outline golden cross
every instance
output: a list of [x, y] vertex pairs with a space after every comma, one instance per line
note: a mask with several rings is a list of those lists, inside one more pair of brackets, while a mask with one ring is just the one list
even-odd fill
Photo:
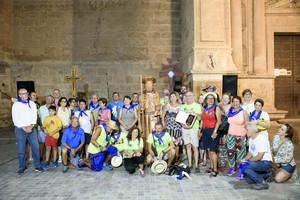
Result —
[[76, 81], [79, 81], [83, 79], [81, 78], [83, 77], [79, 76], [76, 75], [77, 71], [77, 67], [72, 67], [70, 71], [71, 75], [69, 76], [65, 76], [64, 79], [65, 77], [65, 81], [72, 81], [72, 97], [75, 98], [76, 96]]

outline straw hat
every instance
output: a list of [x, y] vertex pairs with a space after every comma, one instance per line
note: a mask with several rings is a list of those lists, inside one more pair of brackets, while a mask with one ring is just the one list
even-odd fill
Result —
[[205, 91], [210, 88], [214, 88], [213, 89], [214, 92], [216, 90], [216, 86], [215, 86], [211, 84], [207, 84], [206, 87], [201, 91]]
[[162, 160], [162, 161], [161, 161], [158, 160], [154, 162], [151, 167], [151, 171], [155, 174], [160, 174], [164, 173], [167, 168], [167, 164], [166, 162]]
[[122, 162], [123, 161], [121, 156], [114, 156], [111, 160], [111, 165], [116, 168], [121, 166]]
[[212, 95], [216, 100], [217, 98], [217, 97], [216, 93], [212, 92], [208, 92], [204, 94], [203, 99], [205, 99], [208, 95]]
[[107, 127], [109, 127], [114, 130], [118, 130], [119, 128], [116, 123], [116, 121], [111, 120], [107, 122]]

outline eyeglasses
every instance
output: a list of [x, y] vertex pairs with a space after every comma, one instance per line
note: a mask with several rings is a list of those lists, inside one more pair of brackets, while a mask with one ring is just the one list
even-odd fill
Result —
[[63, 103], [66, 103], [66, 101], [64, 100], [60, 101]]
[[26, 95], [27, 94], [28, 96], [28, 92], [24, 93], [19, 93], [19, 95]]

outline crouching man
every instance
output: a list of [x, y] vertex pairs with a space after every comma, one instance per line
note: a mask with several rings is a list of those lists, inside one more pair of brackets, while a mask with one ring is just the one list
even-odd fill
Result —
[[74, 116], [72, 117], [71, 126], [67, 127], [64, 131], [61, 142], [62, 143], [61, 147], [62, 151], [62, 158], [64, 167], [63, 169], [63, 173], [67, 172], [68, 170], [67, 162], [68, 152], [71, 160], [71, 163], [73, 166], [78, 168], [77, 165], [78, 165], [80, 161], [79, 152], [83, 146], [85, 142], [85, 138], [84, 131], [83, 129], [79, 127], [79, 119]]
[[[152, 164], [154, 161], [159, 160], [167, 160], [168, 166], [166, 173], [170, 172], [169, 171], [169, 168], [171, 165], [175, 157], [175, 147], [172, 139], [169, 134], [170, 133], [164, 132], [163, 131], [163, 127], [162, 123], [159, 122], [155, 124], [155, 131], [154, 131], [148, 136], [147, 141], [149, 145], [148, 146], [148, 150], [149, 154], [147, 157], [147, 165], [148, 164]], [[150, 159], [148, 159], [148, 158], [152, 158]]]
[[247, 133], [249, 140], [249, 149], [248, 153], [245, 158], [240, 161], [247, 165], [243, 171], [243, 175], [248, 184], [255, 184], [252, 188], [257, 190], [268, 189], [269, 187], [265, 180], [269, 174], [269, 170], [272, 164], [272, 156], [270, 150], [270, 145], [267, 137], [259, 133], [256, 124], [250, 121], [247, 125]]

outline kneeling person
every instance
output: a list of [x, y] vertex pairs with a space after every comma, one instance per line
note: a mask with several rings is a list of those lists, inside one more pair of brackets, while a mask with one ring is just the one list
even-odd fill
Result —
[[[148, 146], [148, 151], [150, 154], [147, 158], [151, 156], [151, 159], [147, 160], [148, 163], [149, 164], [150, 164], [157, 160], [167, 160], [168, 162], [168, 167], [167, 172], [169, 168], [173, 161], [175, 156], [175, 147], [172, 139], [169, 134], [170, 133], [164, 132], [163, 131], [163, 127], [162, 123], [159, 122], [155, 124], [155, 131], [154, 131], [148, 136], [147, 141], [149, 145]], [[153, 146], [154, 148], [156, 152], [155, 153], [152, 149]]]
[[83, 129], [79, 127], [79, 119], [74, 116], [72, 117], [71, 126], [67, 127], [64, 131], [61, 142], [62, 143], [61, 147], [62, 151], [62, 158], [64, 167], [63, 172], [67, 172], [68, 168], [67, 163], [67, 154], [69, 151], [69, 155], [71, 159], [71, 164], [76, 168], [79, 163], [80, 158], [79, 155], [79, 150], [84, 146], [85, 142], [85, 136], [84, 131]]
[[86, 165], [90, 168], [95, 171], [101, 171], [102, 169], [103, 168], [108, 170], [112, 170], [112, 167], [107, 163], [111, 160], [112, 156], [118, 155], [117, 154], [117, 148], [113, 146], [108, 145], [108, 144], [110, 140], [111, 134], [113, 131], [117, 131], [119, 130], [117, 125], [116, 122], [111, 120], [107, 122], [107, 125], [103, 124], [98, 126], [93, 133], [91, 140], [91, 142], [88, 147], [88, 151], [90, 159], [91, 159], [91, 163], [85, 162]]
[[121, 153], [123, 156], [124, 150], [124, 143], [126, 139], [127, 135], [127, 133], [125, 132], [121, 132], [120, 129], [116, 129], [111, 132], [111, 136], [109, 141], [109, 145], [117, 148], [118, 154], [118, 156], [121, 156]]
[[126, 171], [127, 171], [131, 174], [132, 174], [136, 171], [136, 167], [138, 164], [139, 168], [139, 173], [141, 177], [145, 176], [144, 170], [143, 172], [144, 163], [143, 146], [144, 148], [143, 138], [142, 140], [140, 132], [138, 128], [134, 128], [130, 130], [125, 141], [124, 146], [124, 164]]
[[248, 164], [244, 170], [243, 174], [246, 181], [250, 184], [254, 184], [253, 189], [259, 190], [264, 189], [268, 189], [268, 185], [264, 179], [268, 178], [270, 168], [272, 164], [272, 157], [270, 149], [270, 145], [268, 139], [264, 136], [259, 133], [256, 124], [249, 122], [247, 125], [247, 134], [249, 138], [249, 151], [245, 158], [241, 160], [242, 163], [246, 163]]

